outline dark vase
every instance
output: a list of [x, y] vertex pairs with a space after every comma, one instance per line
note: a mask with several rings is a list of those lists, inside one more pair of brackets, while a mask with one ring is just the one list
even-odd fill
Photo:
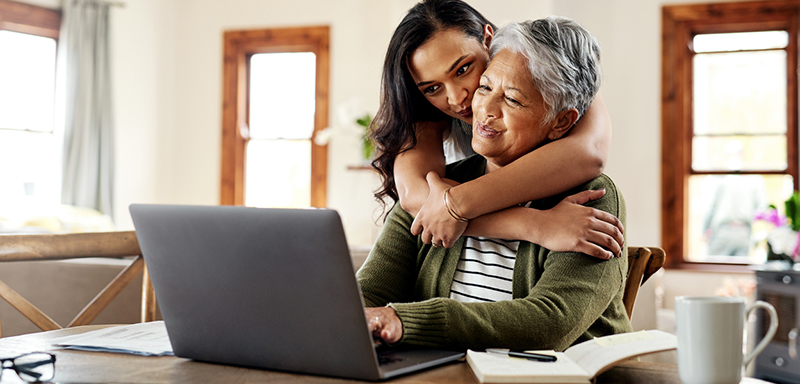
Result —
[[786, 262], [790, 264], [794, 264], [794, 261], [790, 255], [788, 255], [780, 253], [776, 253], [772, 250], [771, 246], [768, 241], [767, 243], [768, 251], [767, 257], [767, 261], [781, 261]]

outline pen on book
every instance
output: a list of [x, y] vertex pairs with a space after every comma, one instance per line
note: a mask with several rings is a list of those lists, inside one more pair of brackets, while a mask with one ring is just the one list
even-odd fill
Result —
[[530, 360], [542, 362], [553, 362], [558, 361], [556, 357], [551, 355], [528, 352], [518, 351], [512, 351], [508, 349], [493, 348], [489, 348], [485, 351], [489, 353], [501, 354], [506, 355], [512, 357], [524, 358]]

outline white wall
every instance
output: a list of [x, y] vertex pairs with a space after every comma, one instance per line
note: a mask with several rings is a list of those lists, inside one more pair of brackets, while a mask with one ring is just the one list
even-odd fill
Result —
[[115, 216], [120, 229], [132, 229], [127, 206], [132, 203], [160, 203], [173, 201], [169, 183], [173, 177], [164, 171], [170, 168], [171, 155], [174, 151], [171, 139], [174, 135], [175, 117], [175, 39], [177, 4], [171, 0], [136, 0], [127, 2], [125, 8], [112, 8], [110, 36], [111, 40], [113, 101], [116, 129], [116, 187]]

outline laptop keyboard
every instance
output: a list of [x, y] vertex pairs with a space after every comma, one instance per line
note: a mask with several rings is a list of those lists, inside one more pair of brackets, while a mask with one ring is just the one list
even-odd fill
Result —
[[391, 354], [387, 355], [378, 356], [378, 362], [380, 366], [382, 366], [390, 364], [404, 361], [404, 359], [400, 357], [393, 356]]
[[380, 366], [391, 364], [404, 361], [405, 359], [397, 355], [398, 350], [389, 346], [382, 344], [376, 344], [375, 349], [378, 358], [378, 362]]

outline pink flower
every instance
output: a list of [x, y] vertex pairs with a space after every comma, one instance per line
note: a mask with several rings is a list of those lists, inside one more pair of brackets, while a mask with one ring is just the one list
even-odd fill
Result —
[[798, 235], [797, 242], [794, 249], [791, 258], [796, 262], [800, 262], [800, 231], [798, 231]]
[[757, 220], [763, 220], [771, 223], [777, 227], [779, 227], [787, 224], [788, 222], [786, 217], [778, 212], [776, 209], [770, 209], [766, 211], [760, 211], [755, 214], [754, 219]]

